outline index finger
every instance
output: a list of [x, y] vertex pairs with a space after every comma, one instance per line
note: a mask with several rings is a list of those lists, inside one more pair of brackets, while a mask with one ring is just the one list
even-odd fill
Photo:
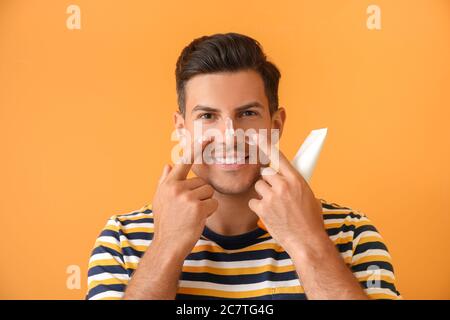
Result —
[[265, 143], [261, 139], [257, 139], [256, 143], [257, 143], [259, 149], [263, 154], [264, 156], [268, 158], [269, 162], [269, 166], [273, 168], [276, 172], [280, 172], [281, 174], [286, 176], [293, 174], [293, 170], [296, 170], [292, 166], [290, 162], [286, 157], [279, 149], [276, 145], [270, 143], [270, 150], [268, 145], [267, 138]]
[[214, 140], [210, 138], [201, 142], [201, 146], [200, 150], [196, 150], [195, 145], [197, 142], [192, 143], [190, 147], [190, 151], [187, 158], [184, 156], [181, 158], [179, 163], [175, 164], [173, 168], [169, 174], [169, 178], [179, 180], [185, 180], [195, 160], [198, 156], [202, 156], [204, 148], [210, 143]]

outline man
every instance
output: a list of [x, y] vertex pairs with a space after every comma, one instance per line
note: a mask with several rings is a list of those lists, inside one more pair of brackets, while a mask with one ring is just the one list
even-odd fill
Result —
[[[190, 161], [165, 166], [152, 204], [132, 213], [112, 216], [98, 238], [89, 263], [87, 299], [207, 299], [230, 298], [271, 299], [395, 299], [400, 297], [394, 283], [395, 279], [390, 256], [380, 235], [365, 215], [348, 208], [317, 199], [308, 185], [280, 151], [278, 171], [261, 175], [261, 163], [250, 164], [245, 153], [245, 163], [217, 161], [213, 163], [192, 163], [212, 141], [207, 139], [201, 142], [201, 153], [192, 152]], [[179, 109], [174, 118], [176, 128], [192, 135], [195, 124], [225, 132], [232, 123], [232, 129], [279, 130], [281, 136], [287, 112], [278, 106], [278, 87], [280, 73], [276, 66], [267, 60], [258, 42], [244, 35], [230, 33], [202, 37], [195, 40], [182, 51], [176, 66], [176, 79]], [[191, 168], [197, 177], [186, 178]], [[261, 228], [258, 220], [262, 221], [266, 228]]]

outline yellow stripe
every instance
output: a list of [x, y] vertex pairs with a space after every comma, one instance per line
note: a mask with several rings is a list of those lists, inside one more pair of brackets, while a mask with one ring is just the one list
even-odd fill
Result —
[[222, 268], [203, 266], [183, 266], [183, 272], [202, 273], [208, 273], [220, 275], [231, 275], [252, 274], [256, 274], [270, 271], [276, 273], [281, 273], [285, 272], [294, 271], [295, 267], [294, 265], [280, 266], [279, 267], [271, 265], [263, 265], [265, 266], [254, 267], [232, 268]]
[[106, 247], [111, 249], [115, 251], [120, 254], [121, 254], [121, 247], [117, 245], [109, 243], [110, 242], [105, 242], [98, 240], [97, 240], [95, 244], [95, 245], [94, 249], [100, 246]]
[[94, 288], [98, 285], [105, 285], [122, 284], [127, 285], [128, 283], [128, 281], [115, 278], [109, 278], [111, 279], [106, 279], [95, 281], [91, 281], [89, 284], [88, 289], [90, 290]]
[[137, 213], [134, 213], [138, 216], [126, 217], [128, 216], [118, 216], [117, 219], [121, 222], [127, 221], [131, 221], [138, 220], [146, 218], [153, 218], [153, 214], [151, 213], [146, 213], [141, 212]]
[[338, 210], [328, 209], [323, 209], [322, 212], [324, 214], [348, 214], [352, 213], [357, 214], [352, 210], [342, 210], [336, 209]]
[[364, 220], [360, 220], [362, 221], [355, 221], [357, 222], [349, 221], [344, 221], [340, 223], [328, 223], [328, 225], [325, 221], [325, 225], [326, 229], [340, 228], [344, 227], [348, 227], [352, 226], [359, 227], [367, 225], [373, 225], [369, 222], [371, 221]]
[[400, 299], [400, 297], [388, 294], [381, 293], [371, 294], [366, 292], [366, 293], [370, 299], [383, 299], [396, 300]]
[[379, 255], [368, 255], [370, 256], [363, 257], [351, 263], [354, 265], [360, 264], [368, 262], [376, 262], [380, 261], [387, 262], [391, 263], [391, 260], [389, 256]]
[[103, 230], [109, 230], [117, 232], [119, 231], [119, 227], [114, 225], [106, 225]]
[[122, 300], [122, 298], [120, 297], [105, 297], [98, 299], [99, 300]]
[[134, 233], [137, 232], [152, 233], [154, 232], [154, 228], [150, 227], [133, 227], [135, 228], [130, 228], [126, 229], [122, 228], [122, 232], [126, 234]]
[[344, 238], [338, 237], [334, 240], [331, 241], [336, 245], [337, 244], [345, 244], [353, 241], [353, 237], [352, 236], [348, 236], [346, 237], [342, 237]]
[[362, 244], [370, 242], [382, 242], [382, 240], [381, 236], [368, 236], [360, 238], [358, 244]]
[[394, 278], [388, 275], [379, 275], [371, 274], [373, 275], [369, 275], [361, 277], [357, 277], [358, 281], [360, 281], [360, 282], [369, 280], [369, 278], [371, 278], [370, 280], [374, 280], [375, 276], [376, 278], [376, 280], [382, 280], [388, 282], [392, 284], [394, 284], [395, 280]]
[[89, 262], [89, 268], [97, 266], [114, 266], [118, 265], [119, 266], [123, 266], [122, 263], [120, 263], [114, 259], [103, 259], [99, 260], [94, 260]]
[[219, 290], [212, 289], [194, 288], [179, 287], [178, 293], [183, 294], [197, 295], [228, 298], [249, 298], [278, 293], [304, 293], [302, 286], [294, 286], [292, 287], [266, 288], [262, 289], [236, 292]]
[[268, 244], [258, 244], [241, 249], [231, 250], [226, 250], [218, 246], [212, 245], [203, 245], [195, 246], [192, 251], [194, 253], [204, 251], [222, 253], [246, 252], [251, 251], [255, 251], [268, 249], [272, 249], [278, 252], [284, 252], [284, 249], [279, 245], [274, 243], [270, 243]]

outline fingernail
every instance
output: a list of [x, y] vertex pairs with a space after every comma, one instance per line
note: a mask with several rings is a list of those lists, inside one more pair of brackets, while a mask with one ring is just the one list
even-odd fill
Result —
[[269, 167], [263, 167], [265, 168], [260, 168], [260, 172], [262, 176], [267, 176], [276, 174], [276, 172], [273, 168]]

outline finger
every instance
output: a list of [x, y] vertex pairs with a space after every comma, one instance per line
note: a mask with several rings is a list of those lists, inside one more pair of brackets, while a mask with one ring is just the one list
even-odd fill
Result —
[[211, 198], [214, 193], [214, 190], [210, 185], [206, 184], [204, 185], [199, 187], [190, 191], [190, 192], [193, 196], [195, 199], [204, 200]]
[[277, 183], [282, 177], [278, 172], [274, 169], [270, 167], [265, 167], [260, 169], [261, 174], [261, 178], [272, 186], [276, 185]]
[[187, 160], [186, 158], [180, 159], [181, 161], [174, 166], [169, 177], [176, 180], [182, 180], [186, 179], [187, 175], [189, 172], [194, 162], [198, 157], [202, 155], [204, 149], [207, 145], [213, 141], [213, 139], [208, 139], [201, 142], [201, 148], [197, 151], [195, 147], [196, 142], [192, 143], [190, 147], [189, 157]]
[[255, 183], [255, 190], [260, 196], [264, 198], [265, 195], [269, 194], [272, 190], [271, 186], [265, 181], [261, 179]]
[[163, 169], [163, 171], [158, 183], [160, 184], [166, 179], [172, 168], [169, 164], [166, 164]]
[[206, 213], [208, 218], [210, 216], [217, 210], [218, 206], [218, 202], [216, 199], [210, 198], [211, 199], [202, 200], [201, 202], [202, 206], [202, 210], [205, 215]]
[[289, 161], [282, 152], [278, 149], [276, 145], [272, 145], [267, 141], [264, 142], [260, 139], [256, 139], [258, 148], [263, 155], [269, 159], [270, 165], [275, 171], [279, 172], [283, 175], [287, 175], [288, 176], [292, 175], [295, 170]]
[[187, 179], [183, 181], [181, 181], [181, 183], [183, 186], [184, 187], [191, 190], [195, 189], [206, 184], [206, 181], [203, 179], [199, 177], [195, 177], [193, 178]]

